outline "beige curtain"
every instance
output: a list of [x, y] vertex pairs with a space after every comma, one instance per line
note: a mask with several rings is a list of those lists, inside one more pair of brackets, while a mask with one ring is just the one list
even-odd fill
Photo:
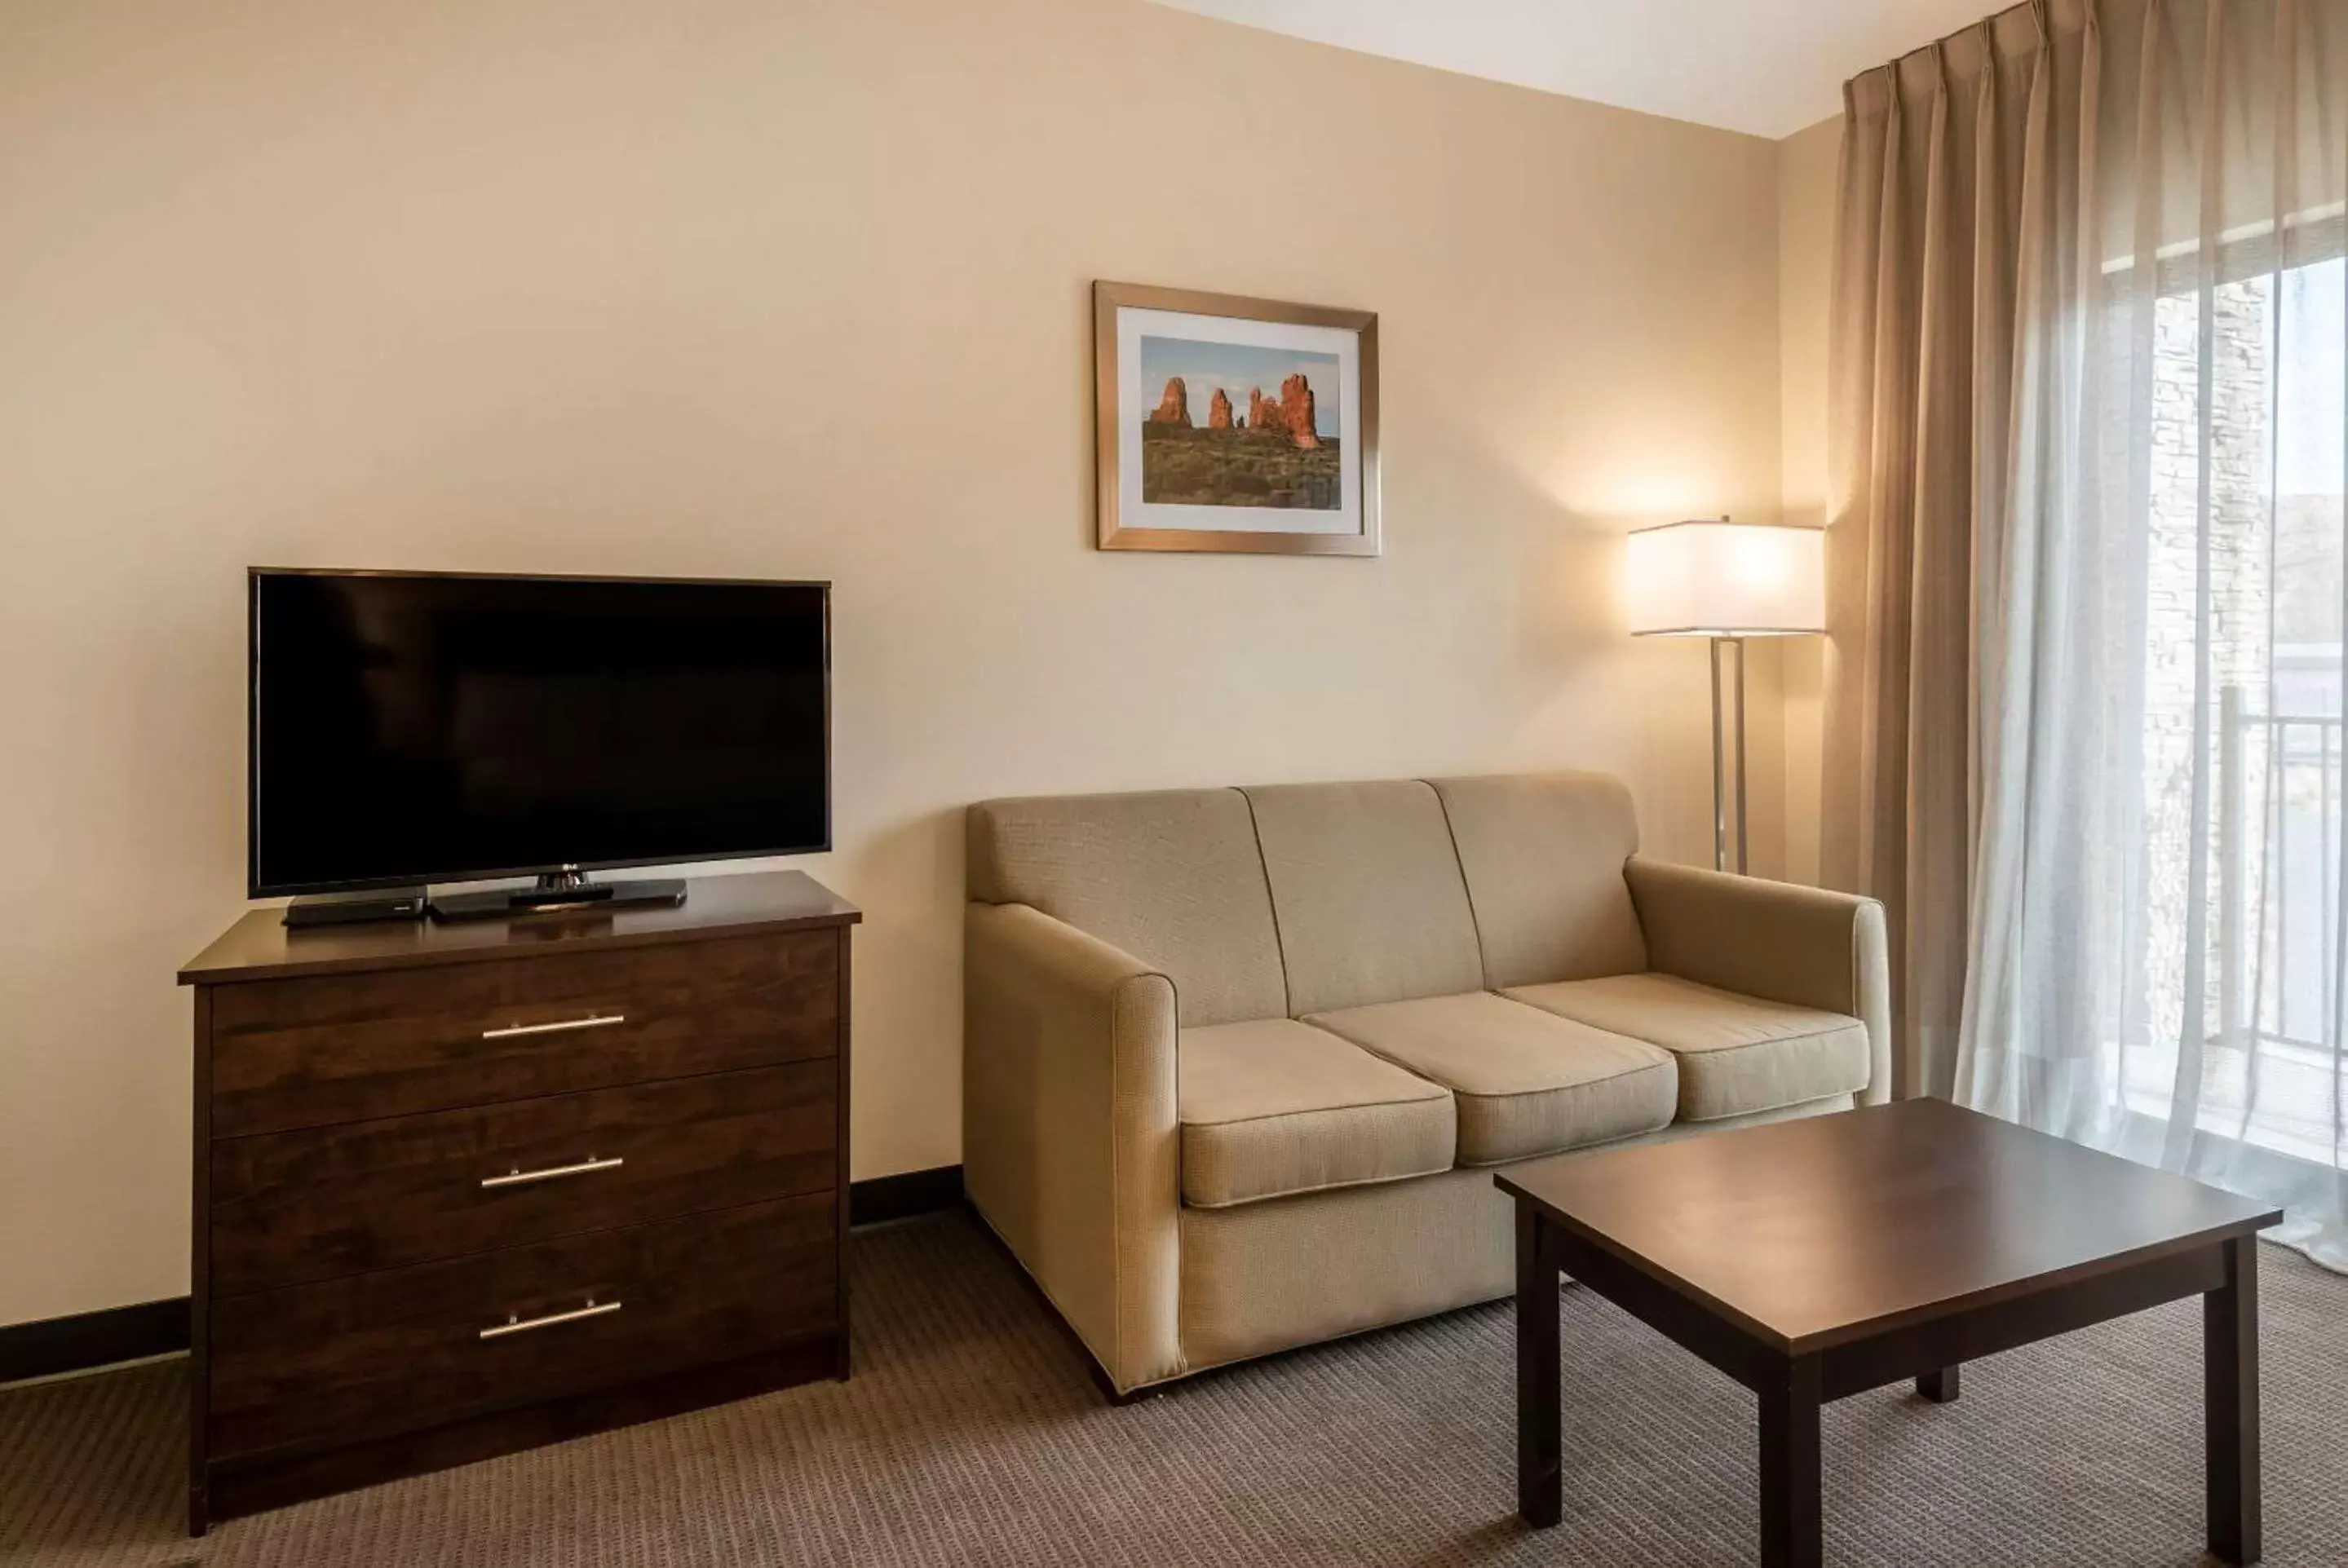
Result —
[[1831, 345], [1832, 510], [1824, 854], [1829, 880], [1883, 897], [1893, 917], [1901, 1091], [1948, 1094], [2068, 1134], [2230, 1177], [2244, 1145], [2338, 1176], [2348, 1086], [2340, 1048], [2348, 1000], [2348, 826], [2341, 813], [2348, 683], [2341, 679], [2348, 273], [2342, 259], [2348, 170], [2348, 0], [2050, 0], [2014, 8], [1849, 84]]

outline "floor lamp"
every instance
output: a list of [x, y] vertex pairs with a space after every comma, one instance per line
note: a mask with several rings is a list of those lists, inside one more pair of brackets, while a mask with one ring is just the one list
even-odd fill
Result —
[[1728, 824], [1730, 819], [1724, 671], [1724, 650], [1735, 651], [1734, 784], [1736, 873], [1747, 871], [1746, 705], [1747, 639], [1824, 632], [1823, 531], [1808, 528], [1721, 521], [1680, 522], [1636, 531], [1629, 535], [1626, 574], [1632, 634], [1704, 637], [1711, 644], [1715, 866], [1729, 870]]

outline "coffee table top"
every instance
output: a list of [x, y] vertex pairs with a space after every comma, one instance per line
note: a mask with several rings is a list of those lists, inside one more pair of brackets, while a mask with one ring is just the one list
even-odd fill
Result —
[[1564, 1154], [1496, 1177], [1502, 1190], [1533, 1202], [1550, 1220], [1777, 1349], [1797, 1355], [2259, 1230], [2282, 1218], [2275, 1208], [1939, 1101], [1922, 1099], [1629, 1148]]

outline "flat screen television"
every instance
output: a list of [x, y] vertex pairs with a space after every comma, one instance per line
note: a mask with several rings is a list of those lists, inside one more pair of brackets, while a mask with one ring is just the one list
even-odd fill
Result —
[[249, 893], [256, 897], [388, 888], [538, 874], [542, 886], [594, 894], [587, 871], [819, 851], [829, 847], [829, 584], [264, 569], [250, 572]]

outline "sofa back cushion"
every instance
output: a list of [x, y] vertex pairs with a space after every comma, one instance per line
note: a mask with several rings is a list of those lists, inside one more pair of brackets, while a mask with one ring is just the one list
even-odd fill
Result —
[[973, 900], [1029, 905], [1163, 970], [1174, 983], [1180, 1026], [1187, 1028], [1288, 1015], [1287, 1000], [1269, 891], [1246, 797], [1234, 789], [1193, 790], [995, 800], [971, 806], [967, 820], [968, 891]]
[[1429, 784], [1416, 781], [1248, 788], [1271, 887], [1292, 1016], [1481, 989], [1484, 982], [1474, 919], [1440, 801]]
[[1598, 978], [1646, 969], [1646, 947], [1625, 878], [1624, 865], [1638, 845], [1635, 815], [1628, 789], [1616, 778], [1593, 773], [1562, 773], [1433, 780], [1449, 823], [1482, 948], [1482, 984], [1492, 989]]

